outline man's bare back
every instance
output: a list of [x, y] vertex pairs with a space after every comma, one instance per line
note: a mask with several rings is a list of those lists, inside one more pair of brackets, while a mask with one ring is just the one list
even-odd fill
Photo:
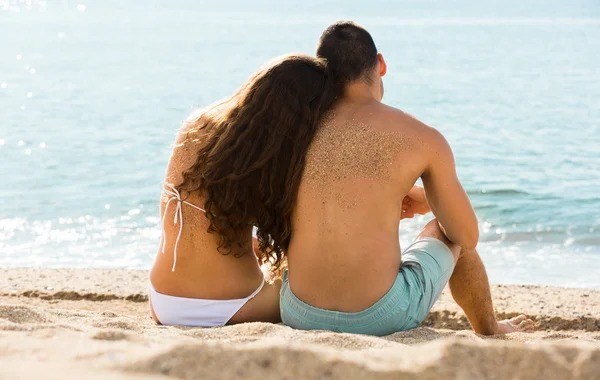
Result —
[[388, 291], [397, 276], [401, 258], [399, 243], [398, 226], [402, 210], [402, 200], [422, 173], [426, 162], [424, 138], [428, 128], [406, 114], [374, 100], [340, 102], [322, 126], [310, 149], [294, 215], [294, 232], [288, 255], [290, 269], [289, 274], [295, 295], [309, 304], [323, 308], [348, 312], [360, 311], [372, 305]]
[[[284, 279], [281, 295], [281, 313], [283, 322], [295, 328], [323, 329], [381, 335], [416, 327], [425, 317], [447, 283], [456, 302], [465, 312], [474, 330], [486, 335], [533, 330], [533, 322], [522, 315], [499, 323], [495, 317], [485, 268], [475, 248], [479, 237], [477, 219], [469, 200], [457, 176], [453, 154], [447, 141], [438, 131], [399, 110], [382, 104], [383, 86], [381, 79], [386, 73], [387, 66], [367, 31], [352, 22], [339, 22], [328, 27], [321, 37], [316, 55], [328, 60], [330, 67], [339, 76], [343, 89], [331, 114], [324, 121], [309, 150], [292, 220], [292, 238], [288, 251], [288, 272]], [[432, 212], [436, 218], [426, 225], [413, 244], [402, 253], [399, 244], [399, 225], [401, 219]], [[414, 186], [419, 177], [424, 187]]]

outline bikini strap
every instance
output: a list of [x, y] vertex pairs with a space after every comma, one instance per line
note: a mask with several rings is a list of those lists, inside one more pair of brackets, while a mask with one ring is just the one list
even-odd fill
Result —
[[174, 248], [174, 259], [172, 269], [174, 273], [177, 259], [177, 249], [183, 228], [183, 214], [181, 205], [184, 204], [191, 206], [203, 212], [207, 212], [204, 209], [186, 201], [182, 200], [179, 191], [174, 186], [162, 181], [161, 185], [164, 193], [169, 197], [166, 203], [161, 222], [162, 222], [162, 238], [163, 242], [162, 247], [162, 253], [165, 254], [166, 243], [165, 220], [168, 209], [172, 201], [175, 201], [176, 205], [175, 213], [173, 223], [175, 225], [179, 224], [179, 233], [178, 233]]
[[265, 284], [265, 282], [264, 277], [260, 285], [252, 294], [245, 298], [248, 300], [252, 299], [253, 298], [261, 291]]

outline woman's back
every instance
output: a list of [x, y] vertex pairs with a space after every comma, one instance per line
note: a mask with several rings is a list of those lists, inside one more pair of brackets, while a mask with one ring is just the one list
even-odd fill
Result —
[[[220, 238], [218, 234], [208, 232], [210, 223], [202, 209], [206, 198], [196, 193], [188, 194], [184, 200], [174, 186], [183, 182], [182, 173], [193, 164], [202, 140], [191, 143], [185, 139], [193, 124], [200, 116], [200, 112], [194, 112], [186, 121], [179, 132], [166, 173], [160, 207], [163, 224], [163, 236], [150, 277], [151, 284], [155, 291], [161, 294], [177, 297], [207, 300], [233, 300], [246, 298], [262, 285], [264, 277], [253, 250], [252, 237], [252, 225], [248, 227], [240, 246], [233, 246], [230, 254], [224, 255], [218, 251]], [[235, 315], [229, 322], [247, 321], [245, 319], [279, 321], [278, 302], [280, 281], [266, 286], [255, 297], [244, 305], [242, 312]]]

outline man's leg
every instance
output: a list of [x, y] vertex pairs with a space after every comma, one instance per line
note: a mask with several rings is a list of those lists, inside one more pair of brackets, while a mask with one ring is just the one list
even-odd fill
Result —
[[523, 315], [510, 319], [498, 322], [495, 317], [488, 278], [483, 264], [476, 250], [466, 250], [449, 241], [440, 228], [435, 218], [425, 226], [419, 237], [433, 237], [445, 243], [453, 254], [455, 262], [455, 268], [449, 282], [450, 290], [455, 301], [464, 311], [473, 329], [477, 333], [485, 335], [503, 334], [511, 332], [526, 332], [533, 331], [533, 322]]

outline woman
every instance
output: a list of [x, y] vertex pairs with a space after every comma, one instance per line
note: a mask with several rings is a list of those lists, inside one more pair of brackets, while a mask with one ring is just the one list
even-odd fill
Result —
[[[153, 317], [159, 323], [167, 325], [181, 325], [206, 327], [255, 321], [279, 322], [279, 281], [266, 282], [260, 266], [266, 263], [274, 273], [279, 267], [291, 236], [290, 218], [304, 166], [306, 153], [321, 119], [334, 101], [335, 91], [324, 61], [304, 55], [289, 55], [275, 60], [251, 77], [231, 98], [189, 118], [180, 129], [167, 171], [161, 201], [163, 235], [160, 248], [150, 275], [150, 301]], [[257, 227], [257, 250], [253, 251], [252, 228]]]

